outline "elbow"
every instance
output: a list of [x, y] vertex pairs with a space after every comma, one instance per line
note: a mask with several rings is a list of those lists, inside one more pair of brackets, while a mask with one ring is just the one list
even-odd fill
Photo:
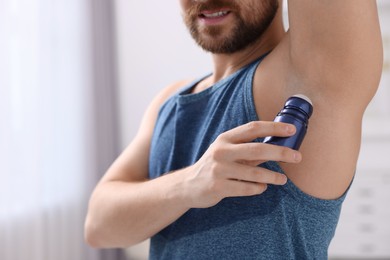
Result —
[[94, 223], [90, 216], [87, 216], [84, 227], [84, 239], [86, 243], [87, 244], [92, 247], [95, 248], [102, 248], [104, 247], [101, 241], [101, 236], [99, 230], [99, 229], [95, 223], [94, 225]]
[[97, 249], [120, 248], [126, 248], [130, 246], [134, 245], [143, 241], [144, 239], [140, 240], [134, 239], [133, 241], [131, 236], [126, 236], [126, 239], [120, 240], [121, 236], [119, 234], [113, 237], [113, 231], [109, 232], [105, 226], [98, 223], [98, 221], [94, 220], [92, 216], [88, 215], [87, 216], [84, 226], [84, 240], [86, 244], [93, 248]]
[[104, 218], [100, 212], [96, 208], [96, 204], [99, 202], [95, 200], [97, 195], [93, 194], [89, 202], [88, 209], [84, 224], [84, 240], [86, 244], [93, 248], [100, 249], [104, 248], [108, 248], [107, 243], [107, 232], [106, 234], [107, 224], [105, 220], [104, 222]]

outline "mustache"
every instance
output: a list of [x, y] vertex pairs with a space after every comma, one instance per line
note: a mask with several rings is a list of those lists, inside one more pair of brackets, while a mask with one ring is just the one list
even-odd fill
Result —
[[200, 2], [194, 3], [190, 8], [187, 13], [190, 17], [197, 17], [198, 15], [204, 11], [209, 10], [215, 10], [223, 8], [225, 9], [229, 9], [229, 11], [237, 11], [239, 10], [239, 6], [234, 2], [236, 1], [218, 0], [209, 0], [211, 1]]

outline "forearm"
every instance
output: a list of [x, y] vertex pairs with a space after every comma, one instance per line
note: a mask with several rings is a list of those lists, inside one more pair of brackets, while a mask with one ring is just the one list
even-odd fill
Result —
[[[176, 220], [191, 208], [206, 208], [214, 206], [224, 198], [242, 196], [251, 196], [263, 193], [268, 184], [279, 185], [285, 184], [287, 180], [285, 175], [256, 166], [266, 161], [282, 161], [288, 163], [297, 163], [301, 161], [300, 153], [289, 148], [267, 144], [249, 142], [259, 137], [270, 136], [292, 136], [296, 129], [283, 123], [257, 121], [230, 130], [220, 135], [199, 160], [194, 164], [188, 167], [162, 176], [152, 180], [140, 182], [131, 182], [125, 178], [121, 167], [112, 167], [108, 174], [113, 175], [103, 180], [97, 187], [91, 198], [85, 229], [86, 239], [89, 244], [95, 247], [124, 247], [134, 244], [152, 236]], [[123, 178], [113, 177], [115, 173]], [[130, 167], [126, 169], [133, 169], [136, 167]]]
[[169, 174], [153, 180], [141, 182], [130, 182], [112, 181], [101, 184], [95, 191], [91, 198], [86, 224], [86, 239], [88, 243], [95, 247], [126, 247], [142, 241], [150, 237], [177, 219], [189, 209], [184, 200], [183, 193], [184, 170]]

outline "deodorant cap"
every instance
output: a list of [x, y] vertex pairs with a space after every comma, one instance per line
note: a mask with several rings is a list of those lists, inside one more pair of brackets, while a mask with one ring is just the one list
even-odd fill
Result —
[[300, 94], [295, 94], [297, 95], [293, 95], [293, 97], [297, 97], [305, 100], [311, 104], [312, 105], [313, 105], [312, 101], [310, 100], [311, 99], [306, 96], [307, 95]]
[[313, 110], [312, 101], [306, 96], [302, 94], [296, 94], [298, 95], [291, 96], [287, 101], [285, 105], [285, 108], [292, 108], [297, 109], [306, 114], [308, 118], [310, 118], [312, 114]]

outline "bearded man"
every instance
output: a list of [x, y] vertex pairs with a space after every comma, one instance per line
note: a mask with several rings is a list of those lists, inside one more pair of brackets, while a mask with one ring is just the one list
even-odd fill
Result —
[[[376, 0], [288, 0], [289, 30], [285, 31], [282, 21], [282, 0], [180, 0], [184, 22], [197, 44], [211, 54], [214, 66], [213, 72], [199, 79], [178, 82], [164, 89], [153, 101], [146, 112], [137, 136], [113, 164], [97, 186], [91, 198], [86, 223], [86, 241], [94, 247], [126, 247], [151, 237], [150, 259], [327, 259], [329, 245], [334, 235], [342, 205], [355, 173], [361, 138], [361, 124], [364, 111], [377, 90], [382, 68], [382, 48]], [[272, 121], [286, 99], [295, 94], [304, 94], [312, 100], [314, 111], [306, 137], [299, 151], [262, 142], [266, 136], [290, 137], [296, 133], [294, 125]]]

